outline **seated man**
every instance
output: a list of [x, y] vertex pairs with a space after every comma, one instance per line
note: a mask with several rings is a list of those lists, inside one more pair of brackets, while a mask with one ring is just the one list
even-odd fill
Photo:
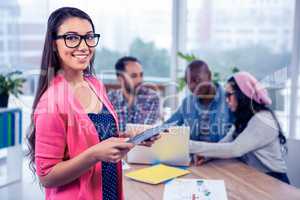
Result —
[[147, 87], [143, 86], [143, 72], [142, 67], [138, 59], [133, 57], [124, 57], [119, 59], [115, 65], [115, 68], [118, 81], [122, 89], [109, 91], [108, 95], [110, 100], [114, 107], [118, 115], [120, 131], [126, 131], [126, 123], [152, 124], [156, 123], [159, 118], [160, 114], [159, 109], [159, 97], [155, 91]]
[[189, 89], [192, 93], [186, 97], [179, 108], [167, 121], [168, 122], [178, 121], [177, 125], [185, 125], [190, 127], [190, 139], [199, 141], [218, 142], [222, 138], [223, 138], [229, 129], [233, 121], [233, 117], [226, 104], [225, 99], [225, 93], [222, 87], [218, 84], [213, 84], [211, 77], [211, 72], [207, 64], [203, 61], [199, 60], [195, 60], [188, 65], [185, 72], [185, 80]]

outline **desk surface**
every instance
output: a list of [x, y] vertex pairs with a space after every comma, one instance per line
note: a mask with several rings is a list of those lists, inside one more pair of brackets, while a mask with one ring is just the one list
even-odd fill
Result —
[[[219, 179], [224, 180], [227, 194], [228, 196], [228, 200], [285, 200], [283, 199], [292, 200], [300, 200], [300, 190], [294, 187], [281, 182], [254, 169], [236, 160], [215, 160], [198, 167], [193, 166], [188, 169], [193, 173], [182, 177], [187, 178]], [[151, 185], [134, 181], [124, 176], [124, 180], [125, 200], [160, 200], [163, 198], [164, 186], [163, 184], [155, 185]], [[130, 165], [131, 169], [123, 171], [126, 173], [132, 170], [147, 167], [144, 165]]]

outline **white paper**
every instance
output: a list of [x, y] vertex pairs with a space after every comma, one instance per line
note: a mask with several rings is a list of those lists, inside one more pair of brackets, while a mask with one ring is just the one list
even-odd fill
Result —
[[175, 179], [165, 184], [164, 196], [163, 199], [166, 200], [227, 200], [227, 196], [225, 188], [225, 185], [223, 180], [217, 180], [197, 179]]

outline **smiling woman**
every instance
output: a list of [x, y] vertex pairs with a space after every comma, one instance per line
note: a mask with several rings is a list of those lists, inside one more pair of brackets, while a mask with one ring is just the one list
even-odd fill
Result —
[[235, 117], [234, 125], [224, 138], [217, 143], [200, 142], [192, 141], [190, 143], [190, 153], [194, 153], [201, 158], [222, 158], [226, 159], [231, 158], [238, 158], [244, 162], [260, 171], [289, 184], [289, 180], [287, 176], [287, 168], [284, 157], [286, 150], [286, 139], [283, 133], [277, 118], [274, 113], [269, 107], [272, 102], [267, 91], [259, 81], [254, 76], [247, 72], [239, 72], [234, 74], [227, 82], [226, 87], [226, 100]]
[[[98, 43], [100, 35], [95, 33], [93, 22], [87, 14], [77, 8], [63, 7], [53, 12], [48, 19], [48, 25], [44, 47], [39, 84], [33, 107], [32, 122], [32, 130], [29, 138], [30, 148], [31, 167], [37, 174], [41, 183], [46, 189], [46, 199], [93, 199], [97, 200], [104, 199], [123, 199], [121, 167], [121, 159], [134, 145], [126, 142], [126, 138], [119, 138], [119, 131], [117, 115], [107, 97], [103, 84], [92, 75], [95, 49]], [[98, 128], [109, 125], [110, 130]]]
[[[56, 48], [58, 52], [59, 57], [63, 64], [62, 66], [64, 70], [84, 70], [88, 66], [91, 59], [94, 54], [95, 49], [92, 47], [95, 47], [97, 43], [94, 41], [95, 37], [91, 23], [87, 20], [74, 17], [75, 18], [70, 18], [66, 20], [60, 27], [57, 34], [56, 39]], [[93, 42], [86, 42], [87, 37]], [[91, 43], [93, 46], [87, 45]], [[85, 42], [82, 42], [83, 37]]]

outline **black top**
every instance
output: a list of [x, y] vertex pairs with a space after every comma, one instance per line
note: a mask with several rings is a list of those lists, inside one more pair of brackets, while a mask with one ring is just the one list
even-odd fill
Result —
[[[116, 122], [115, 121], [112, 114], [108, 111], [108, 109], [104, 106], [101, 112], [97, 114], [93, 113], [88, 113], [88, 115], [92, 122], [93, 122], [98, 134], [101, 141], [105, 140], [111, 137], [116, 136], [117, 130]], [[116, 163], [104, 162], [103, 160], [102, 165], [102, 184], [103, 196], [103, 200], [117, 200], [118, 198], [118, 184], [117, 165]]]

